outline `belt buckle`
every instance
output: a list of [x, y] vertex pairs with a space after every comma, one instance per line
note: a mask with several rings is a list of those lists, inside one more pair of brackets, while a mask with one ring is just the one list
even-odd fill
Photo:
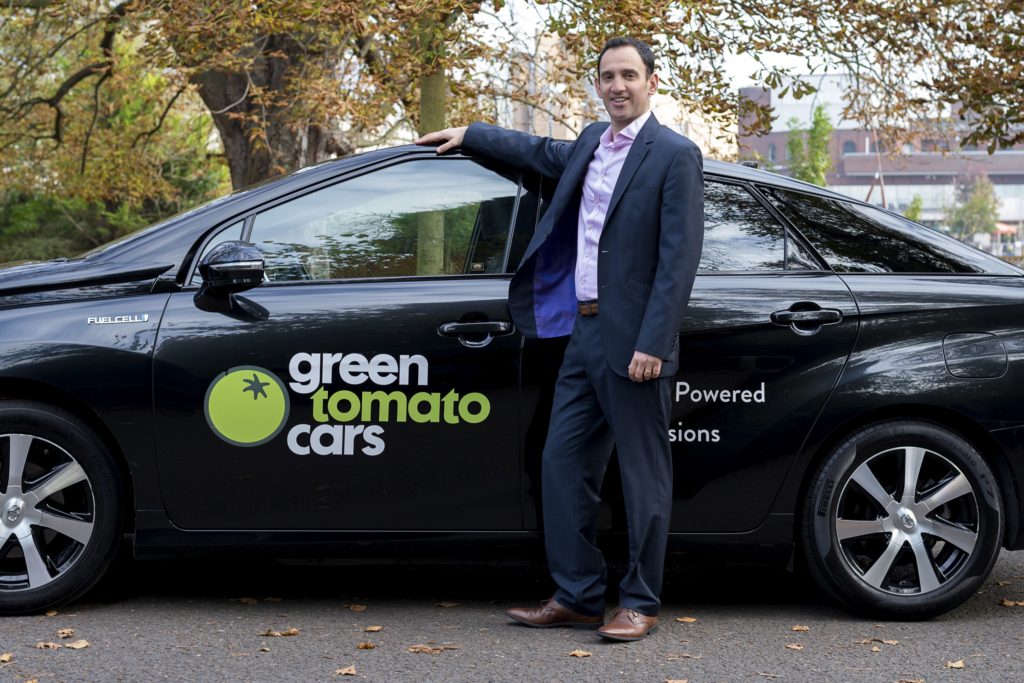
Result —
[[597, 315], [599, 308], [598, 301], [594, 300], [587, 301], [578, 301], [578, 310], [580, 315], [584, 317], [589, 317]]

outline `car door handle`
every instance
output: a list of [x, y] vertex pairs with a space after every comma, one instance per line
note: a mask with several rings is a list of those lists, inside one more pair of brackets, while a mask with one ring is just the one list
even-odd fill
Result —
[[[836, 309], [825, 309], [817, 308], [817, 304], [801, 303], [796, 304], [788, 310], [782, 310], [773, 312], [770, 317], [772, 323], [782, 326], [789, 326], [792, 331], [801, 336], [809, 336], [817, 333], [822, 326], [836, 324], [842, 321], [843, 317], [842, 312]], [[808, 308], [812, 305], [816, 308]]]
[[[440, 325], [437, 331], [440, 336], [457, 338], [461, 344], [470, 348], [481, 348], [488, 345], [493, 337], [511, 334], [515, 331], [514, 323], [507, 321], [476, 321], [474, 322], [451, 322]], [[483, 339], [469, 339], [470, 335], [483, 335]]]

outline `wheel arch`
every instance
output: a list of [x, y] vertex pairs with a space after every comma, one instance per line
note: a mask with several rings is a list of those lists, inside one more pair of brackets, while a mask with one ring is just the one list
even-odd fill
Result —
[[975, 447], [995, 475], [1003, 505], [1004, 513], [1003, 547], [1018, 536], [1020, 529], [1020, 502], [1017, 492], [1017, 482], [1004, 451], [987, 430], [976, 422], [956, 411], [932, 405], [912, 404], [901, 404], [882, 407], [861, 413], [847, 419], [831, 429], [813, 448], [813, 452], [802, 471], [797, 495], [793, 509], [793, 537], [797, 542], [801, 537], [801, 526], [804, 522], [800, 513], [801, 503], [810, 493], [810, 489], [817, 471], [833, 448], [856, 431], [870, 424], [884, 421], [914, 419], [930, 422], [957, 433]]
[[122, 505], [125, 533], [133, 533], [135, 526], [135, 497], [132, 473], [126, 456], [114, 435], [90, 406], [79, 398], [57, 386], [37, 381], [18, 378], [0, 378], [0, 400], [28, 400], [57, 407], [77, 417], [96, 433], [112, 456], [125, 489]]

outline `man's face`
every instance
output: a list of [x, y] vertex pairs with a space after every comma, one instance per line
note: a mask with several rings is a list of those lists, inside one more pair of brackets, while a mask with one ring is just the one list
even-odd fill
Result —
[[637, 50], [629, 45], [609, 49], [601, 59], [595, 86], [611, 118], [613, 131], [617, 132], [649, 110], [651, 97], [657, 89], [658, 78], [656, 74], [647, 77], [646, 68]]

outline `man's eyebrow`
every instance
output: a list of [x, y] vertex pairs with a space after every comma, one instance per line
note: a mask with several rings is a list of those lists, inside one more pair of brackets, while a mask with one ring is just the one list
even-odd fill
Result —
[[[641, 72], [639, 70], [632, 67], [626, 67], [622, 69], [621, 68], [620, 72], [626, 74], [638, 74]], [[615, 74], [614, 70], [609, 69], [607, 70], [602, 70], [599, 75], [603, 76]]]

